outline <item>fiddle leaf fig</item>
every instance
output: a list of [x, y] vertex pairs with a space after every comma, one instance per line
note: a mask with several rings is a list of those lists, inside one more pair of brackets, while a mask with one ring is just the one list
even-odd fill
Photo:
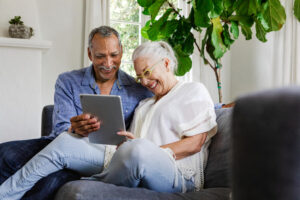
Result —
[[256, 15], [258, 9], [260, 5], [259, 4], [258, 0], [237, 0], [236, 5], [236, 11], [238, 15], [243, 15], [247, 16]]
[[235, 21], [231, 21], [231, 26], [230, 31], [235, 39], [238, 39], [239, 35], [239, 29], [238, 25]]
[[298, 20], [299, 22], [300, 20], [300, 0], [295, 0], [294, 5], [294, 14]]
[[214, 6], [212, 0], [193, 0], [194, 18], [195, 25], [201, 27], [208, 27], [210, 24], [210, 19], [209, 15], [212, 10], [213, 10]]
[[267, 41], [266, 37], [266, 33], [267, 33], [264, 28], [260, 21], [257, 20], [256, 23], [256, 36], [260, 41], [265, 42]]
[[267, 2], [263, 3], [262, 10], [262, 15], [263, 17], [266, 21], [270, 28], [269, 28], [268, 32], [272, 31], [276, 31], [281, 29], [281, 28], [285, 22], [286, 18], [286, 16], [284, 8], [281, 4], [279, 0], [267, 0], [265, 1]]
[[[192, 63], [190, 57], [194, 51], [194, 48], [197, 48], [206, 65], [207, 64], [214, 70], [218, 84], [219, 97], [219, 101], [222, 102], [221, 97], [221, 81], [219, 76], [221, 68], [221, 59], [234, 42], [240, 36], [240, 30], [247, 40], [252, 39], [252, 28], [255, 23], [256, 38], [263, 42], [267, 41], [266, 37], [267, 33], [280, 30], [286, 19], [285, 8], [281, 5], [280, 0], [187, 0], [182, 2], [190, 5], [190, 10], [188, 18], [181, 14], [181, 10], [174, 7], [169, 0], [136, 0], [142, 8], [143, 6], [143, 14], [150, 15], [151, 18], [141, 30], [142, 37], [153, 41], [160, 40], [167, 41], [173, 48], [178, 59], [178, 69], [176, 73], [181, 76], [191, 69]], [[300, 0], [294, 0], [294, 14], [300, 22]], [[201, 33], [203, 30], [205, 33], [202, 39], [200, 37], [201, 44], [200, 48], [194, 36], [195, 32]], [[163, 6], [164, 11], [162, 17], [156, 17]], [[168, 9], [165, 9], [164, 3]], [[206, 58], [207, 55], [210, 59]]]
[[218, 59], [222, 57], [226, 51], [226, 47], [223, 42], [222, 37], [223, 26], [222, 25], [219, 17], [212, 19], [213, 28], [211, 37], [211, 41], [214, 48], [213, 54], [214, 56], [214, 58]]
[[153, 5], [152, 3], [150, 7], [148, 7], [148, 12], [149, 12], [151, 16], [151, 20], [155, 20], [155, 18], [157, 15], [161, 7], [165, 2], [167, 0], [158, 0], [154, 1]]

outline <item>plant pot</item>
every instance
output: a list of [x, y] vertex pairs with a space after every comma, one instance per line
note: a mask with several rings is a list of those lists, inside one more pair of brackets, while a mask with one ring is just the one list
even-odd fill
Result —
[[33, 29], [30, 27], [28, 27], [24, 25], [19, 25], [13, 24], [9, 26], [9, 36], [13, 38], [19, 38], [28, 39], [32, 37], [33, 35]]

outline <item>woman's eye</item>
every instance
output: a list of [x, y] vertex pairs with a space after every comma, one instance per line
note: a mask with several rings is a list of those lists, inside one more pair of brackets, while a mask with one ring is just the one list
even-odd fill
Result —
[[144, 77], [145, 75], [146, 77], [150, 75], [150, 71], [145, 71], [144, 73]]

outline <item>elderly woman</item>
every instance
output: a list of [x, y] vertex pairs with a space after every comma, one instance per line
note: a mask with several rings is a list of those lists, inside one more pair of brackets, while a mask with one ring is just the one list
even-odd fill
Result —
[[88, 179], [130, 187], [143, 187], [162, 192], [184, 192], [198, 190], [204, 186], [204, 170], [208, 155], [208, 147], [211, 138], [216, 132], [216, 120], [213, 103], [205, 87], [200, 83], [186, 83], [178, 81], [173, 74], [178, 64], [171, 47], [166, 42], [148, 42], [139, 46], [134, 52], [132, 57], [137, 77], [137, 81], [154, 93], [154, 97], [143, 100], [136, 109], [131, 127], [130, 132], [122, 131], [117, 134], [126, 136], [128, 140], [117, 147], [89, 143], [87, 138], [71, 133], [63, 133], [33, 158], [22, 168], [0, 186], [0, 199], [20, 199], [38, 180], [47, 175], [63, 168], [68, 168], [79, 172], [84, 176], [93, 176]]

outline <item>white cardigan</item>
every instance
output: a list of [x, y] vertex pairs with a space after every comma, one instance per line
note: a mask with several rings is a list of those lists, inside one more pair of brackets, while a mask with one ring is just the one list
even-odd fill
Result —
[[[135, 136], [137, 138], [145, 138], [160, 146], [178, 141], [185, 136], [192, 136], [201, 133], [208, 132], [207, 139], [200, 152], [186, 158], [174, 161], [174, 163], [181, 172], [183, 178], [189, 179], [193, 178], [195, 182], [196, 191], [203, 187], [204, 183], [204, 170], [208, 155], [208, 147], [210, 138], [216, 134], [216, 118], [214, 110], [214, 105], [207, 90], [203, 84], [194, 82], [187, 83], [183, 82], [178, 82], [168, 93], [155, 103], [155, 97], [149, 98], [142, 101], [136, 109], [130, 130]], [[105, 162], [107, 166], [115, 150], [107, 147]], [[183, 192], [185, 192], [185, 187], [183, 187]]]

